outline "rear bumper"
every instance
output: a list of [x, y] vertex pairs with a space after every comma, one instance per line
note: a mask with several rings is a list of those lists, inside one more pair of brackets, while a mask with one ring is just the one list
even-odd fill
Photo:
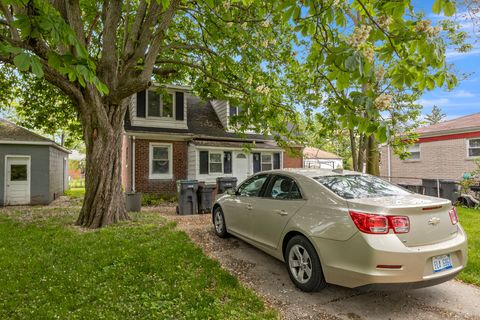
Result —
[[[312, 239], [317, 248], [322, 264], [323, 271], [327, 282], [334, 284], [352, 288], [359, 287], [366, 289], [396, 289], [415, 288], [435, 285], [452, 279], [466, 266], [467, 258], [467, 241], [466, 236], [462, 228], [458, 225], [458, 231], [452, 239], [431, 245], [412, 247], [405, 246], [395, 234], [379, 235], [371, 235], [358, 232], [347, 241], [339, 241], [317, 238]], [[450, 269], [438, 272], [433, 272], [432, 257], [449, 254], [454, 266]], [[376, 267], [380, 265], [400, 265], [401, 269], [381, 269]]]

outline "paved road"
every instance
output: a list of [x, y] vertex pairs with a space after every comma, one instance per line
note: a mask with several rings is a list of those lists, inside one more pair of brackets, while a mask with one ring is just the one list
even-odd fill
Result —
[[283, 263], [265, 254], [261, 251], [236, 238], [220, 239], [214, 235], [209, 216], [174, 217], [168, 216], [178, 222], [178, 227], [186, 231], [195, 243], [202, 247], [207, 254], [216, 259], [228, 270], [235, 275], [245, 284], [264, 297], [266, 301], [281, 312], [282, 318], [287, 319], [413, 319], [480, 319], [480, 288], [455, 281], [450, 281], [443, 284], [428, 288], [412, 290], [388, 292], [365, 292], [334, 286], [330, 286], [318, 293], [305, 293], [298, 290], [291, 282]]

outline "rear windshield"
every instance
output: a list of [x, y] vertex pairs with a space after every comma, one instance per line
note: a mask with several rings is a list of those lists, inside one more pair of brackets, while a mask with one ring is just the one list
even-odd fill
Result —
[[391, 196], [406, 195], [410, 194], [410, 192], [404, 189], [389, 183], [379, 178], [368, 175], [336, 175], [334, 176], [325, 176], [315, 177], [314, 179], [341, 197], [348, 199], [367, 198]]

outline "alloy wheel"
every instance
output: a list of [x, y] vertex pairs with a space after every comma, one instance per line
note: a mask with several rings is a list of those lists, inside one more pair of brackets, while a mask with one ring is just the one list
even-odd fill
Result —
[[302, 245], [296, 244], [291, 249], [289, 253], [289, 257], [288, 262], [290, 270], [295, 279], [300, 283], [305, 283], [309, 281], [312, 275], [312, 262], [310, 256], [307, 251]]

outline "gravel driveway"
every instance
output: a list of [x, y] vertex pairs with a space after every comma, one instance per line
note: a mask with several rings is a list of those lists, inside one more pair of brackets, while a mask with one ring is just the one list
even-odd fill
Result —
[[284, 264], [246, 243], [233, 237], [226, 239], [221, 239], [215, 236], [211, 222], [211, 215], [176, 216], [173, 208], [164, 207], [155, 209], [169, 219], [177, 221], [179, 229], [183, 230], [191, 237], [192, 241], [201, 247], [207, 255], [219, 261], [224, 268], [239, 278], [241, 282], [255, 291], [264, 298], [267, 303], [279, 310], [283, 319], [427, 319], [480, 319], [480, 288], [455, 281], [450, 281], [433, 287], [406, 291], [384, 292], [364, 292], [331, 285], [319, 293], [305, 293], [300, 291], [291, 283]]

